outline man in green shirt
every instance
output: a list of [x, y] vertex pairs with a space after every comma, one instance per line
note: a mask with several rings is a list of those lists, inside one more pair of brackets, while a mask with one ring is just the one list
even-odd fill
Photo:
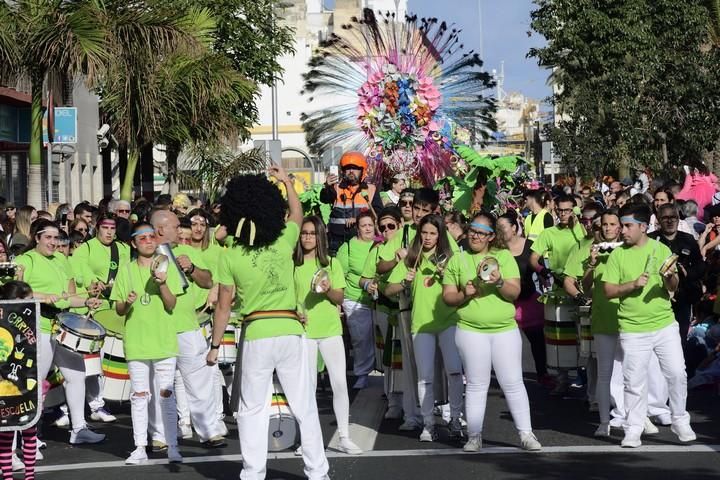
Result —
[[648, 206], [631, 204], [622, 208], [620, 212], [624, 245], [610, 253], [603, 279], [606, 297], [619, 299], [618, 317], [620, 345], [624, 353], [622, 365], [624, 376], [624, 402], [626, 411], [625, 434], [621, 447], [639, 448], [648, 407], [648, 367], [653, 351], [657, 356], [663, 373], [668, 384], [672, 419], [671, 429], [683, 443], [693, 441], [696, 437], [690, 425], [690, 416], [686, 410], [687, 381], [678, 325], [675, 321], [670, 301], [670, 292], [677, 291], [679, 280], [676, 265], [668, 267], [666, 261], [671, 255], [669, 248], [646, 235], [651, 214]]

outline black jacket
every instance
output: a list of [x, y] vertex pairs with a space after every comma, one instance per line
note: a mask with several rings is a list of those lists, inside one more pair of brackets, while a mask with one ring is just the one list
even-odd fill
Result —
[[657, 240], [669, 247], [672, 253], [679, 256], [678, 264], [683, 266], [688, 275], [686, 277], [679, 268], [680, 281], [679, 288], [675, 298], [677, 302], [696, 303], [702, 295], [702, 280], [705, 274], [706, 264], [701, 255], [698, 244], [692, 235], [684, 232], [678, 231], [674, 239], [669, 241], [659, 230], [649, 234], [649, 237]]

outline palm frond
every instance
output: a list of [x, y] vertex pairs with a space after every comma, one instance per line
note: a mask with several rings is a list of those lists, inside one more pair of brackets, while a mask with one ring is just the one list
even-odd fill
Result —
[[16, 33], [18, 27], [16, 23], [16, 17], [8, 4], [4, 1], [0, 3], [0, 24], [3, 28], [0, 28], [0, 80], [8, 76], [13, 74], [19, 70], [19, 52], [17, 47], [18, 41]]
[[705, 0], [706, 6], [709, 12], [708, 23], [708, 28], [711, 41], [715, 47], [720, 47], [720, 0]]

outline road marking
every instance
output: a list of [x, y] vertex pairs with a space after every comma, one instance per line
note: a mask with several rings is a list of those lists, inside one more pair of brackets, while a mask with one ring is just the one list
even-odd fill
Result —
[[[380, 426], [383, 420], [385, 409], [385, 401], [383, 397], [383, 375], [379, 374], [369, 376], [369, 387], [358, 392], [350, 408], [351, 420], [349, 427], [349, 436], [357, 446], [365, 452], [373, 450]], [[328, 445], [328, 449], [336, 449], [339, 443], [339, 435], [337, 429]]]
[[[623, 449], [618, 446], [607, 445], [595, 446], [567, 446], [543, 447], [542, 452], [529, 453], [515, 447], [487, 447], [476, 453], [467, 453], [459, 449], [449, 449], [384, 450], [368, 451], [359, 456], [353, 456], [333, 451], [326, 451], [327, 458], [349, 458], [360, 460], [365, 458], [470, 455], [518, 454], [529, 455], [581, 453], [592, 454], [622, 453], [624, 454], [643, 453], [657, 454], [662, 453], [720, 453], [720, 445], [695, 445], [655, 445], [643, 446], [633, 449]], [[124, 461], [107, 461], [35, 467], [37, 472], [48, 472], [125, 467]], [[242, 458], [240, 454], [221, 455], [190, 457], [184, 457], [184, 464], [215, 462], [241, 462]], [[302, 460], [292, 452], [268, 453], [268, 460], [285, 460], [289, 459]], [[168, 463], [166, 459], [152, 459], [145, 465], [164, 465]]]

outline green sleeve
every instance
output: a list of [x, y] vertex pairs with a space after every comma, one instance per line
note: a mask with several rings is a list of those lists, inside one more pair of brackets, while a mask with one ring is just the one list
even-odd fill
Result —
[[230, 255], [226, 254], [221, 257], [218, 263], [218, 273], [216, 281], [220, 284], [224, 285], [235, 286], [234, 278], [230, 269], [229, 259]]
[[349, 263], [349, 258], [350, 242], [344, 242], [340, 247], [338, 251], [336, 256], [336, 260], [338, 261], [342, 268], [344, 272], [350, 272]]
[[531, 247], [531, 251], [536, 253], [542, 256], [548, 251], [549, 247], [548, 243], [550, 235], [550, 230], [545, 228], [540, 234], [536, 240], [533, 243]]
[[378, 245], [371, 249], [366, 259], [361, 275], [361, 277], [371, 279], [375, 277], [377, 270], [377, 266], [379, 250], [382, 245]]
[[584, 273], [583, 263], [587, 257], [584, 253], [585, 248], [581, 249], [579, 245], [574, 247], [569, 256], [563, 271], [568, 276], [573, 278], [578, 279], [582, 277]]
[[298, 241], [300, 232], [300, 226], [293, 222], [288, 222], [285, 227], [281, 235], [280, 240], [284, 241], [290, 248], [294, 250]]
[[392, 270], [389, 275], [387, 282], [391, 284], [400, 284], [405, 278], [408, 272], [408, 269], [404, 261], [398, 263]]
[[347, 286], [345, 279], [345, 271], [343, 267], [340, 262], [336, 261], [331, 261], [330, 278], [331, 288], [336, 289], [345, 289]]
[[620, 264], [622, 249], [617, 249], [612, 252], [608, 258], [607, 264], [602, 279], [603, 282], [618, 285], [620, 284]]

